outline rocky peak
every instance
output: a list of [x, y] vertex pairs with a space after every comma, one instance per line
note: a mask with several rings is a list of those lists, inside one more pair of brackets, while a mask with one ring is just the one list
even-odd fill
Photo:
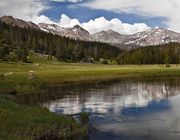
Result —
[[[105, 31], [108, 33], [117, 33], [117, 32], [112, 29], [110, 29]], [[120, 33], [118, 33], [118, 34], [119, 34]]]
[[63, 32], [65, 29], [55, 24], [51, 24], [39, 23], [38, 25], [40, 29], [46, 32], [48, 32], [58, 35], [63, 36]]
[[134, 44], [142, 46], [157, 45], [163, 44], [171, 42], [180, 42], [180, 34], [173, 31], [159, 28], [154, 28], [156, 29], [150, 29], [146, 31], [137, 33], [137, 34], [130, 36], [128, 42], [127, 40], [126, 44]]
[[15, 18], [11, 16], [2, 16], [4, 17], [0, 17], [0, 21], [5, 22], [5, 23], [10, 25], [19, 27], [20, 28], [35, 29], [39, 29], [37, 25], [31, 22], [27, 22], [20, 19]]
[[76, 25], [72, 28], [70, 28], [68, 29], [76, 34], [81, 33], [87, 34], [85, 35], [90, 35], [89, 32], [80, 26], [79, 25]]
[[63, 28], [58, 25], [54, 24], [49, 24], [41, 23], [37, 25], [31, 22], [27, 22], [20, 19], [15, 18], [11, 16], [2, 16], [4, 17], [0, 17], [0, 21], [4, 22], [12, 26], [16, 26], [20, 28], [24, 28], [36, 30], [42, 29], [41, 30], [62, 36], [68, 37], [76, 40], [91, 41], [95, 41], [107, 43], [120, 47], [123, 46], [131, 46], [129, 47], [136, 46], [141, 46], [158, 45], [167, 43], [172, 42], [180, 42], [180, 34], [170, 30], [158, 28], [151, 29], [131, 35], [123, 35], [111, 29], [109, 30], [103, 31], [90, 35], [91, 34], [80, 26], [78, 24], [71, 28]]
[[75, 29], [83, 29], [84, 30], [81, 26], [77, 25], [76, 25], [72, 28]]
[[78, 25], [76, 25], [72, 28], [67, 28], [65, 34], [66, 37], [69, 37], [76, 40], [78, 39], [81, 40], [89, 41], [93, 41], [93, 39], [88, 31]]
[[73, 39], [77, 40], [92, 41], [92, 38], [88, 31], [87, 31], [78, 25], [77, 25], [72, 28], [63, 28], [58, 25], [54, 24], [50, 24], [40, 23], [39, 26], [40, 29], [44, 31], [53, 33], [54, 34], [67, 37]]
[[115, 30], [109, 29], [111, 30], [101, 31], [94, 34], [92, 34], [93, 39], [97, 41], [108, 43], [115, 44], [123, 42], [127, 37], [126, 35], [122, 35], [117, 32], [113, 31]]

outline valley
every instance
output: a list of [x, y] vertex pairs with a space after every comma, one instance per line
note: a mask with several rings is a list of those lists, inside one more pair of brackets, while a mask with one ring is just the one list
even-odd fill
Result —
[[[54, 140], [63, 139], [67, 140], [71, 139], [75, 140], [86, 139], [94, 140], [103, 138], [109, 140], [109, 137], [117, 138], [115, 137], [129, 138], [129, 128], [127, 119], [132, 119], [134, 120], [131, 134], [135, 135], [137, 140], [157, 127], [161, 127], [164, 125], [151, 125], [150, 123], [140, 120], [142, 124], [150, 125], [150, 129], [142, 129], [141, 125], [137, 131], [133, 131], [136, 127], [139, 114], [156, 124], [157, 120], [146, 117], [147, 110], [162, 115], [160, 111], [153, 108], [154, 105], [157, 109], [163, 107], [170, 112], [172, 111], [168, 105], [175, 105], [169, 102], [169, 99], [175, 101], [173, 97], [178, 97], [180, 70], [180, 34], [173, 31], [159, 28], [152, 28], [145, 31], [130, 35], [120, 34], [112, 30], [105, 30], [92, 34], [87, 31], [77, 24], [71, 28], [65, 28], [55, 24], [51, 24], [41, 23], [37, 24], [12, 17], [13, 16], [5, 16], [0, 18], [0, 112], [0, 121], [2, 124], [0, 127], [0, 139], [7, 140]], [[169, 122], [165, 127], [165, 131], [170, 134], [168, 127], [174, 123]], [[93, 129], [98, 132], [96, 136], [89, 130]], [[119, 134], [114, 134], [114, 126]], [[154, 137], [156, 138], [157, 133], [153, 131]], [[159, 135], [163, 138], [167, 135]], [[143, 130], [143, 134], [138, 133]], [[172, 138], [168, 134], [167, 138]], [[160, 117], [150, 114], [154, 117]], [[113, 112], [113, 116], [109, 115]], [[174, 121], [173, 117], [170, 121]], [[111, 122], [115, 122], [118, 126]], [[178, 128], [173, 128], [177, 131]]]
[[165, 77], [175, 77], [180, 75], [180, 65], [171, 65], [169, 68], [164, 65], [114, 65], [92, 64], [68, 63], [53, 62], [45, 63], [38, 63], [38, 65], [34, 64], [18, 63], [8, 63], [0, 62], [0, 68], [1, 66], [0, 73], [4, 76], [4, 80], [0, 80], [0, 93], [7, 93], [11, 94], [11, 91], [15, 91], [19, 94], [23, 94], [43, 92], [41, 88], [44, 86], [51, 86], [71, 84], [90, 83], [108, 81], [121, 79], [128, 78], [142, 78]]

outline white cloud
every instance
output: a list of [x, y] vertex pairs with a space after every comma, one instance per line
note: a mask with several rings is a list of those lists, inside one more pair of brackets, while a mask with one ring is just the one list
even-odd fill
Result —
[[44, 23], [53, 24], [57, 24], [55, 22], [51, 20], [47, 17], [43, 15], [39, 15], [41, 16], [35, 16], [28, 20], [35, 22], [33, 23], [38, 23], [36, 24], [40, 23]]
[[80, 24], [79, 20], [75, 19], [70, 19], [67, 15], [63, 14], [62, 13], [61, 18], [59, 24], [61, 26], [67, 28], [68, 27], [72, 27], [76, 25], [80, 25]]
[[121, 34], [134, 34], [138, 32], [144, 31], [150, 28], [145, 24], [143, 23], [127, 24], [129, 23], [122, 23], [122, 21], [116, 18], [112, 19], [113, 20], [108, 20], [103, 17], [100, 17], [93, 20], [91, 20], [87, 22], [81, 23], [76, 19], [72, 19], [67, 16], [68, 15], [62, 14], [61, 17], [59, 25], [63, 27], [72, 27], [76, 25], [79, 25], [91, 33], [100, 32], [98, 31], [113, 29], [115, 31], [116, 31]]
[[75, 3], [82, 2], [82, 0], [51, 0], [49, 1], [60, 2], [66, 2]]
[[113, 11], [118, 12], [123, 12], [137, 14], [145, 16], [152, 16], [156, 17], [159, 16], [167, 18], [167, 21], [164, 21], [169, 28], [178, 31], [180, 31], [180, 20], [179, 16], [180, 12], [180, 0], [105, 0], [92, 0], [94, 1], [89, 1], [85, 3], [81, 4], [81, 6], [86, 6], [95, 9], [100, 9]]
[[47, 17], [43, 15], [40, 15], [39, 13], [48, 8], [48, 7], [44, 1], [40, 0], [0, 0], [0, 16], [9, 15], [14, 16], [14, 17], [29, 21], [32, 21], [36, 23], [42, 22], [49, 23], [55, 23], [52, 21]]
[[[39, 23], [43, 22], [44, 23], [55, 24], [59, 24], [60, 26], [67, 27], [72, 27], [75, 25], [79, 25], [81, 26], [91, 33], [94, 33], [99, 31], [104, 30], [112, 29], [122, 34], [133, 34], [148, 29], [148, 25], [141, 23], [136, 23], [132, 25], [131, 24], [123, 23], [118, 19], [116, 19], [108, 20], [103, 17], [88, 21], [89, 22], [80, 23], [78, 19], [72, 19], [67, 16], [63, 14], [61, 16], [60, 22], [58, 23], [53, 22], [53, 21], [44, 15], [39, 14], [46, 9], [49, 8], [45, 2], [45, 0], [0, 0], [0, 16], [9, 15], [28, 21], [33, 21], [31, 22]], [[79, 2], [83, 0], [57, 0], [60, 1], [64, 1]], [[105, 0], [104, 3], [106, 3]]]

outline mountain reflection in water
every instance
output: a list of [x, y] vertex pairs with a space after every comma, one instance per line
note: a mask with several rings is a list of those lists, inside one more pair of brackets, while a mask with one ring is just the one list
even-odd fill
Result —
[[144, 108], [149, 106], [150, 107], [152, 106], [152, 102], [159, 104], [163, 101], [166, 101], [168, 105], [168, 98], [177, 95], [180, 91], [180, 87], [177, 86], [171, 87], [167, 83], [161, 82], [160, 83], [156, 82], [147, 83], [145, 82], [130, 82], [124, 81], [126, 82], [114, 83], [109, 86], [108, 84], [104, 85], [100, 85], [93, 88], [91, 87], [90, 89], [81, 87], [76, 87], [74, 90], [73, 88], [69, 89], [65, 89], [65, 91], [70, 93], [71, 94], [65, 96], [64, 98], [53, 101], [48, 102], [43, 104], [52, 112], [56, 112], [66, 114], [74, 114], [82, 112], [101, 113], [119, 113], [125, 109], [126, 108]]
[[146, 81], [134, 80], [115, 82], [105, 83], [90, 85], [83, 85], [60, 88], [56, 88], [48, 90], [53, 94], [60, 92], [59, 90], [66, 92], [67, 94], [63, 96], [63, 98], [55, 100], [51, 100], [43, 103], [43, 106], [47, 107], [50, 111], [59, 114], [76, 114], [82, 112], [90, 112], [90, 123], [96, 128], [96, 132], [89, 135], [89, 140], [97, 140], [101, 139], [106, 140], [120, 140], [118, 139], [127, 140], [180, 140], [180, 96], [178, 95], [180, 92], [180, 84], [179, 80], [170, 80], [156, 80]]

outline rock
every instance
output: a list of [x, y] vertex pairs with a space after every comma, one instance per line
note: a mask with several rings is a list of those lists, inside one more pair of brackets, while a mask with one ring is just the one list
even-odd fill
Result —
[[14, 73], [13, 72], [9, 72], [9, 73], [4, 74], [4, 76], [13, 75]]

